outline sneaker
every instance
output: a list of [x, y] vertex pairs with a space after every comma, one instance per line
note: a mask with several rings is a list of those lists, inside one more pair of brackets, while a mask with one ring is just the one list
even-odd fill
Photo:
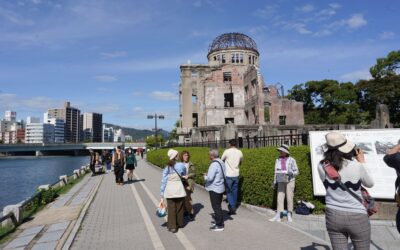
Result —
[[220, 231], [224, 231], [224, 227], [223, 226], [219, 226], [215, 225], [211, 227], [210, 226], [210, 231], [219, 232]]
[[287, 217], [288, 222], [293, 222], [292, 215], [292, 213], [290, 212], [288, 212]]
[[279, 222], [281, 221], [280, 214], [281, 213], [277, 213], [273, 218], [269, 219], [269, 221], [274, 222], [274, 221]]
[[215, 221], [211, 221], [211, 225], [213, 226], [217, 226], [216, 225]]
[[177, 233], [178, 229], [169, 229], [169, 231], [173, 233]]

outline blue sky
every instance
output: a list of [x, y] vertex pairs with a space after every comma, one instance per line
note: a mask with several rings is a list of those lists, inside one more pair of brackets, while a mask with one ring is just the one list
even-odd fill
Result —
[[138, 128], [152, 128], [154, 121], [146, 119], [146, 115], [152, 113], [164, 114], [167, 119], [159, 123], [163, 129], [170, 130], [179, 116], [178, 89], [180, 78], [179, 65], [189, 60], [193, 63], [206, 63], [208, 46], [216, 36], [228, 32], [240, 32], [251, 36], [257, 43], [260, 54], [260, 68], [267, 84], [282, 83], [287, 91], [294, 85], [311, 80], [334, 79], [341, 81], [354, 81], [370, 77], [368, 70], [375, 62], [376, 58], [386, 56], [388, 52], [399, 49], [400, 37], [399, 16], [396, 12], [400, 9], [400, 1], [296, 1], [290, 0], [260, 1], [204, 0], [152, 0], [140, 1], [120, 0], [116, 1], [92, 0], [0, 0], [0, 112], [11, 109], [16, 111], [19, 119], [24, 119], [29, 115], [42, 117], [42, 113], [49, 108], [61, 107], [66, 99], [85, 112], [103, 112], [103, 121]]

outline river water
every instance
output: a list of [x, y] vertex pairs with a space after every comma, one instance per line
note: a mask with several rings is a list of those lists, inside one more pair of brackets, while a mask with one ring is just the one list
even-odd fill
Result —
[[89, 157], [87, 156], [72, 157], [68, 156], [55, 156], [53, 157], [36, 157], [0, 158], [0, 210], [1, 212], [5, 205], [16, 204], [30, 197], [38, 186], [45, 184], [51, 184], [57, 181], [60, 175], [71, 175], [74, 169], [79, 169], [80, 167], [89, 163]]

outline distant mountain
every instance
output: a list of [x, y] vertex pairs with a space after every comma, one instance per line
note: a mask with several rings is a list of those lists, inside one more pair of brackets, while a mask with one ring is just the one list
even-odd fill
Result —
[[[136, 141], [143, 141], [145, 140], [147, 136], [154, 135], [154, 131], [144, 129], [142, 130], [133, 128], [125, 127], [108, 123], [102, 123], [107, 127], [112, 127], [115, 129], [122, 129], [125, 135], [129, 135], [132, 136], [133, 140]], [[169, 136], [169, 132], [164, 130], [162, 130], [160, 131], [164, 138], [165, 139], [167, 139]]]

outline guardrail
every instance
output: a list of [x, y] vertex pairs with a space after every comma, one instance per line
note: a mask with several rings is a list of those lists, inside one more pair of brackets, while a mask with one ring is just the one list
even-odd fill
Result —
[[[237, 138], [236, 143], [238, 148], [258, 148], [274, 146], [279, 146], [283, 144], [286, 144], [290, 146], [299, 145], [309, 145], [309, 138], [308, 134], [290, 134], [288, 135], [284, 135], [264, 136], [260, 137], [256, 136], [252, 137]], [[172, 147], [176, 147], [180, 146], [187, 147], [199, 147], [220, 148], [218, 147], [227, 148], [229, 145], [229, 140], [217, 140], [213, 141], [192, 142], [176, 143], [171, 143], [166, 146], [167, 148]]]
[[[86, 174], [89, 169], [89, 165], [85, 165], [78, 170], [74, 170], [74, 174], [67, 176], [60, 176], [59, 180], [49, 185], [43, 185], [38, 187], [38, 191], [33, 195], [29, 198], [15, 205], [10, 205], [5, 207], [3, 211], [4, 214], [0, 217], [0, 222], [1, 226], [11, 226], [11, 224], [15, 228], [24, 222], [28, 218], [33, 215], [37, 211], [40, 206], [46, 205], [47, 199], [53, 200], [55, 193], [52, 193], [54, 189], [67, 184], [72, 179], [76, 179], [85, 174]], [[49, 190], [51, 190], [50, 193], [45, 193]], [[47, 195], [51, 195], [48, 197], [42, 197]]]

